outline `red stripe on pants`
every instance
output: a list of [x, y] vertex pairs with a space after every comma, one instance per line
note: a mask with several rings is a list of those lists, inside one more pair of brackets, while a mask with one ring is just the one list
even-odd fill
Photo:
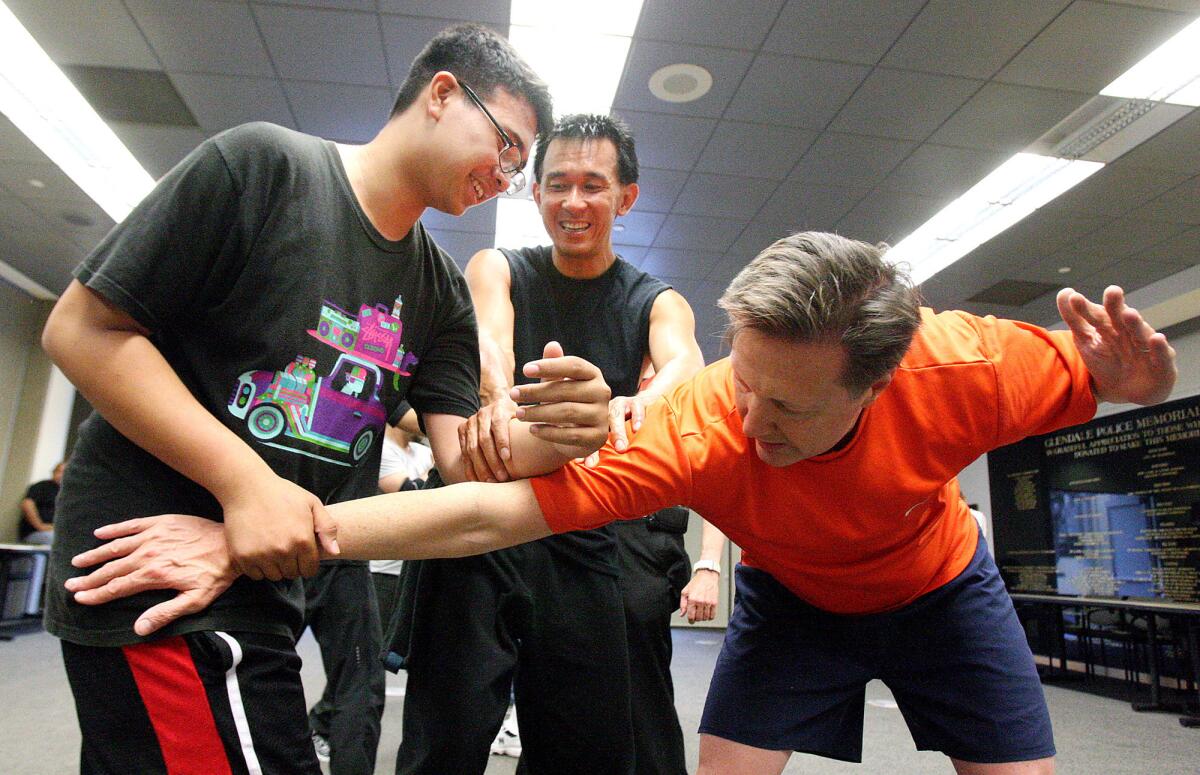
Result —
[[163, 640], [126, 646], [123, 650], [160, 745], [168, 775], [232, 775], [224, 746], [220, 738], [205, 689], [200, 679], [187, 644], [180, 636]]

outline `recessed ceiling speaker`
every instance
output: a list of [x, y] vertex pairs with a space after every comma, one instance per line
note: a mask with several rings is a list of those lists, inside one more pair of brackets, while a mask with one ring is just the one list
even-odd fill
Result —
[[713, 81], [711, 74], [701, 66], [685, 63], [678, 63], [665, 66], [654, 72], [649, 79], [649, 88], [652, 94], [663, 101], [674, 103], [680, 103], [693, 101], [705, 95], [711, 88]]

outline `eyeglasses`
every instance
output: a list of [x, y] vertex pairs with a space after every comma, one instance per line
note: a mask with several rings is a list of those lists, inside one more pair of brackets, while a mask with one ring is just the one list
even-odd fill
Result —
[[493, 125], [504, 143], [498, 154], [500, 171], [509, 177], [509, 183], [506, 193], [512, 195], [524, 188], [526, 182], [522, 167], [522, 162], [520, 150], [490, 112], [475, 92], [464, 82], [460, 80], [458, 82], [470, 100], [480, 109]]

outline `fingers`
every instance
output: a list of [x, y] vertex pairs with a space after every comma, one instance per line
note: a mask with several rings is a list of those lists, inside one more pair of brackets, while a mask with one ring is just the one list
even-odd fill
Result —
[[583, 465], [588, 468], [593, 468], [598, 465], [600, 457], [599, 451], [595, 451], [582, 460]]
[[84, 568], [127, 556], [133, 553], [144, 540], [139, 536], [135, 535], [115, 540], [74, 556], [71, 561], [72, 566], [79, 568]]
[[1076, 337], [1091, 339], [1095, 333], [1095, 321], [1091, 317], [1089, 308], [1090, 302], [1081, 294], [1070, 288], [1064, 288], [1057, 294], [1056, 303], [1061, 317]]
[[501, 424], [498, 414], [493, 412], [490, 418], [485, 422], [480, 422], [478, 444], [478, 450], [487, 469], [490, 473], [489, 481], [507, 481], [508, 473], [503, 462], [496, 435], [497, 426], [502, 425], [506, 434], [508, 422], [506, 418]]
[[628, 447], [628, 440], [626, 432], [626, 420], [631, 404], [626, 397], [616, 397], [609, 403], [609, 428], [614, 446], [618, 451], [625, 451]]
[[[576, 356], [561, 356], [556, 358], [550, 358], [529, 362], [523, 368], [524, 375], [531, 378], [536, 377], [544, 380], [555, 380], [568, 379], [578, 381], [584, 381], [598, 378], [600, 373], [597, 367], [588, 361]], [[515, 400], [520, 401], [524, 399], [514, 396]], [[531, 387], [527, 385], [521, 387]]]
[[93, 533], [95, 537], [105, 540], [127, 536], [142, 532], [157, 523], [163, 517], [142, 517], [106, 525], [96, 529]]
[[629, 413], [633, 432], [639, 431], [644, 420], [646, 412], [645, 403], [641, 400], [632, 400]]
[[321, 547], [328, 555], [335, 556], [340, 554], [340, 547], [337, 540], [338, 530], [337, 524], [322, 503], [313, 510], [314, 524], [314, 531]]
[[168, 624], [184, 616], [201, 612], [216, 598], [216, 594], [209, 594], [195, 590], [189, 590], [178, 595], [174, 598], [147, 609], [134, 624], [134, 633], [144, 637], [153, 633]]
[[[611, 390], [602, 379], [581, 381], [565, 380], [522, 385], [513, 388], [513, 397], [523, 405], [574, 402], [588, 404], [603, 404], [602, 411], [607, 414]], [[520, 410], [528, 406], [516, 408], [516, 416], [521, 417]]]
[[[74, 594], [76, 602], [91, 605], [109, 602], [119, 596], [110, 585], [114, 584], [114, 579], [123, 579], [116, 587], [121, 588], [128, 588], [135, 592], [159, 588], [148, 580], [139, 557], [131, 556], [111, 561], [89, 574], [69, 579], [64, 583], [65, 588]], [[127, 573], [130, 577], [124, 580]]]
[[604, 443], [606, 435], [603, 431], [589, 426], [565, 426], [554, 424], [537, 423], [529, 425], [529, 430], [532, 435], [547, 442], [588, 449], [589, 455]]

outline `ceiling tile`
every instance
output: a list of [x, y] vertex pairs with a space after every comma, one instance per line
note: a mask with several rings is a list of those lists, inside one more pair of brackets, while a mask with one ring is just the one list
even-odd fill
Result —
[[656, 277], [693, 278], [703, 278], [720, 259], [722, 254], [718, 252], [653, 247], [649, 249], [638, 268]]
[[994, 264], [1005, 268], [1026, 265], [1031, 262], [1041, 260], [1065, 249], [1080, 239], [1102, 228], [1112, 220], [1107, 217], [1066, 212], [1054, 212], [1044, 207], [977, 248], [960, 262], [984, 271], [983, 264]]
[[1137, 257], [1131, 257], [1112, 264], [1086, 279], [1086, 283], [1101, 285], [1118, 285], [1128, 293], [1132, 292], [1177, 273], [1179, 268], [1147, 261]]
[[939, 200], [908, 194], [877, 191], [868, 195], [849, 213], [838, 222], [836, 231], [848, 237], [871, 243], [885, 242], [891, 244], [896, 244], [939, 210], [941, 204]]
[[355, 12], [290, 7], [256, 6], [254, 12], [279, 76], [286, 79], [332, 82], [372, 86], [391, 86], [384, 55], [379, 20], [375, 14]]
[[[770, 221], [756, 220], [748, 225], [736, 241], [725, 252], [725, 257], [721, 265], [717, 267], [704, 279], [719, 282], [728, 282], [740, 268], [777, 240], [801, 230], [792, 225], [793, 221]], [[719, 272], [732, 270], [733, 274], [724, 275]]]
[[1183, 15], [1123, 5], [1077, 0], [1015, 57], [997, 76], [997, 80], [1032, 86], [1086, 91], [1095, 94], [1187, 24], [1191, 19]]
[[[984, 82], [948, 76], [880, 68], [875, 68], [829, 126], [833, 130], [901, 139], [922, 140], [934, 131], [981, 87]], [[921, 110], [914, 110], [913, 105], [921, 105]]]
[[696, 250], [724, 251], [740, 234], [746, 222], [740, 220], [675, 214], [667, 217], [654, 242], [654, 247], [674, 248]]
[[[614, 252], [621, 258], [634, 266], [639, 268], [649, 250], [647, 246], [640, 246], [623, 244], [614, 241]], [[614, 232], [614, 240], [621, 238], [621, 232]]]
[[883, 59], [884, 65], [987, 80], [1063, 9], [1071, 0], [973, 0], [969, 4], [957, 0], [931, 0]]
[[376, 11], [376, 0], [252, 0], [254, 4], [265, 5], [286, 4], [296, 6], [303, 6], [343, 10], [368, 11], [372, 12]]
[[873, 65], [880, 59], [906, 27], [926, 0], [823, 0], [817, 4], [809, 0], [790, 0], [767, 38], [762, 50], [789, 55], [858, 62]]
[[276, 76], [248, 5], [210, 0], [125, 0], [128, 7], [166, 70], [271, 77]]
[[[444, 18], [429, 18], [422, 16], [400, 16], [384, 14], [380, 18], [387, 64], [395, 88], [399, 88], [407, 77], [413, 61], [429, 41], [441, 31], [455, 23]], [[491, 25], [500, 33], [507, 35], [508, 24], [506, 19], [502, 25]]]
[[1127, 217], [1114, 221], [1078, 240], [1068, 248], [1074, 252], [1094, 254], [1100, 258], [1114, 260], [1126, 257], [1138, 252], [1144, 251], [1186, 229], [1187, 225], [1166, 222], [1140, 220]]
[[60, 294], [70, 282], [72, 269], [86, 256], [84, 250], [70, 240], [48, 230], [44, 230], [8, 236], [0, 242], [0, 260], [28, 277], [53, 293]]
[[394, 13], [437, 18], [443, 20], [442, 27], [447, 27], [458, 21], [474, 22], [501, 26], [506, 33], [509, 24], [511, 0], [378, 0], [379, 10], [384, 13]]
[[614, 111], [628, 124], [637, 144], [639, 163], [652, 168], [676, 170], [690, 170], [700, 156], [717, 122], [713, 119], [624, 110]]
[[118, 0], [3, 0], [8, 7], [57, 65], [73, 64], [148, 69], [159, 69], [161, 65], [127, 10]]
[[689, 173], [685, 171], [655, 169], [642, 166], [639, 170], [639, 195], [634, 208], [640, 212], [655, 212], [664, 213], [669, 212], [685, 183]]
[[643, 212], [636, 209], [616, 219], [615, 223], [623, 227], [619, 233], [619, 241], [624, 244], [643, 246], [654, 244], [655, 240], [668, 216], [661, 213]]
[[365, 142], [374, 136], [387, 120], [394, 97], [391, 88], [285, 81], [284, 87], [301, 131], [331, 139], [353, 142]]
[[995, 83], [988, 83], [928, 139], [933, 143], [1014, 153], [1026, 147], [1089, 99], [1086, 94]]
[[35, 144], [4, 115], [0, 113], [0, 160], [18, 161], [40, 163], [46, 162], [47, 158]]
[[816, 140], [790, 175], [789, 180], [799, 181], [814, 188], [832, 190], [843, 186], [860, 187], [873, 187], [885, 178], [915, 147], [915, 143], [898, 140], [830, 132], [826, 132]]
[[[619, 110], [623, 109], [719, 117], [725, 110], [732, 96], [745, 75], [753, 56], [750, 52], [634, 39], [629, 53], [620, 85], [612, 105]], [[713, 78], [712, 88], [703, 96], [690, 102], [674, 103], [663, 101], [651, 93], [648, 86], [651, 75], [661, 67], [679, 63], [687, 63], [704, 67]]]
[[1132, 150], [1120, 159], [1120, 163], [1134, 166], [1143, 166], [1173, 170], [1191, 175], [1200, 174], [1200, 109], [1195, 109], [1174, 124]]
[[722, 47], [755, 50], [760, 46], [783, 4], [783, 0], [760, 0], [744, 3], [715, 3], [710, 0], [645, 0], [635, 34], [635, 39], [657, 40]]
[[1200, 227], [1193, 227], [1157, 244], [1146, 250], [1135, 254], [1134, 259], [1169, 267], [1175, 272], [1195, 265], [1200, 264]]
[[757, 254], [757, 250], [747, 258], [726, 254], [711, 268], [709, 274], [703, 279], [707, 282], [725, 288], [750, 261]]
[[1090, 252], [1086, 253], [1072, 249], [1068, 249], [1048, 256], [1021, 261], [1016, 255], [1009, 264], [1006, 276], [1040, 282], [1057, 284], [1061, 288], [1081, 283], [1102, 269], [1112, 264], [1114, 259]]
[[[1119, 217], [1177, 186], [1188, 177], [1174, 171], [1135, 167], [1119, 161], [1107, 166], [1048, 204], [1051, 209], [1114, 217]], [[1168, 205], [1160, 219], [1185, 221], [1188, 219], [1171, 217], [1174, 210]], [[1157, 209], [1150, 205], [1151, 211]]]
[[455, 216], [430, 208], [426, 209], [420, 219], [427, 229], [439, 231], [447, 230], [475, 232], [480, 233], [494, 233], [496, 224], [497, 212], [497, 200], [493, 199], [481, 204], [470, 208], [460, 216]]
[[[38, 162], [0, 161], [0, 187], [17, 197], [24, 199], [49, 199], [87, 203], [92, 201], [59, 167], [48, 160]], [[42, 185], [31, 184], [30, 180], [36, 181]]]
[[29, 200], [25, 202], [38, 216], [43, 224], [63, 236], [71, 239], [89, 250], [97, 244], [114, 226], [114, 221], [94, 202], [67, 201], [47, 199]]
[[205, 139], [206, 135], [198, 129], [109, 122], [114, 132], [151, 176], [157, 179], [167, 172]]
[[837, 223], [870, 191], [869, 187], [849, 185], [836, 185], [829, 189], [811, 185], [802, 179], [792, 179], [783, 183], [756, 215], [756, 220], [774, 226], [786, 227], [788, 233], [805, 229], [833, 231]]
[[258, 78], [243, 76], [206, 75], [174, 72], [170, 77], [202, 129], [209, 135], [250, 121], [266, 121], [295, 129], [295, 120], [288, 105], [281, 83], [276, 79]]
[[761, 53], [755, 60], [732, 101], [727, 115], [760, 123], [780, 124], [823, 130], [870, 71], [866, 66]]
[[1158, 220], [1192, 224], [1200, 224], [1200, 176], [1191, 179], [1142, 206], [1131, 215], [1149, 220]]
[[[818, 134], [813, 131], [781, 126], [728, 121], [720, 121], [695, 167], [700, 171], [752, 177], [784, 179]], [[747, 148], [759, 149], [757, 153], [746, 153]]]
[[1008, 158], [1007, 154], [994, 152], [943, 146], [927, 143], [920, 146], [885, 178], [879, 187], [883, 190], [905, 192], [943, 200], [948, 200], [958, 196], [999, 166]]
[[777, 181], [752, 178], [694, 173], [688, 180], [674, 206], [672, 212], [691, 215], [705, 215], [750, 220], [778, 185]]

